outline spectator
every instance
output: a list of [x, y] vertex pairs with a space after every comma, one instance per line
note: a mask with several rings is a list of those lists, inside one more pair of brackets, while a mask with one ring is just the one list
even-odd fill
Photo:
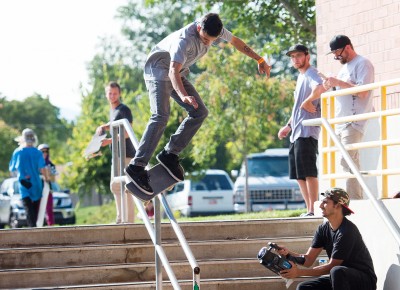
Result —
[[[55, 165], [51, 162], [50, 157], [50, 148], [48, 144], [41, 144], [37, 147], [42, 153], [45, 161], [46, 169], [48, 174], [51, 178], [51, 181], [55, 181], [53, 179], [57, 173], [56, 170]], [[53, 199], [52, 188], [52, 184], [50, 181], [49, 184], [50, 189], [46, 206], [46, 221], [48, 226], [53, 226], [55, 223], [55, 221], [53, 209]]]
[[41, 152], [35, 147], [36, 137], [33, 130], [27, 128], [22, 131], [22, 135], [15, 139], [20, 145], [13, 153], [9, 165], [9, 172], [17, 172], [19, 190], [26, 213], [27, 217], [27, 225], [30, 227], [36, 227], [39, 206], [42, 195], [42, 182], [40, 176], [40, 172], [45, 177], [45, 161]]
[[293, 67], [299, 71], [296, 87], [294, 94], [294, 105], [292, 111], [291, 117], [285, 126], [280, 129], [278, 133], [279, 139], [285, 138], [291, 132], [290, 140], [289, 161], [289, 174], [291, 179], [296, 179], [298, 183], [307, 207], [307, 213], [300, 216], [314, 216], [314, 204], [318, 199], [318, 190], [319, 190], [317, 162], [318, 148], [318, 140], [320, 132], [320, 126], [303, 126], [301, 121], [320, 117], [321, 113], [319, 100], [321, 95], [325, 90], [322, 84], [322, 80], [315, 68], [310, 65], [310, 57], [308, 48], [300, 43], [290, 48], [286, 55], [290, 57]]
[[348, 290], [352, 289], [375, 290], [377, 286], [377, 278], [375, 273], [372, 259], [368, 250], [356, 225], [347, 219], [346, 216], [354, 213], [349, 207], [350, 199], [348, 194], [342, 188], [332, 188], [322, 193], [323, 197], [320, 206], [322, 210], [322, 214], [327, 220], [320, 225], [315, 233], [311, 246], [305, 255], [300, 255], [291, 251], [284, 247], [278, 252], [282, 255], [291, 255], [295, 257], [303, 256], [305, 258], [304, 267], [311, 267], [323, 249], [326, 250], [329, 260], [327, 264], [315, 266], [309, 269], [299, 268], [291, 261], [292, 268], [280, 272], [281, 276], [285, 278], [290, 279], [302, 276], [317, 276], [317, 278], [302, 282], [297, 286], [297, 290], [319, 289], [334, 290]]
[[[101, 135], [110, 130], [110, 123], [117, 120], [126, 119], [132, 124], [133, 119], [131, 111], [126, 105], [121, 102], [121, 90], [120, 85], [116, 82], [110, 82], [105, 88], [105, 92], [110, 108], [110, 121], [106, 124], [99, 126], [96, 130], [96, 134]], [[117, 217], [116, 215], [116, 223], [118, 224], [122, 222], [122, 206], [121, 187], [121, 183], [114, 180], [114, 171], [111, 169], [110, 189], [114, 196], [115, 200]], [[134, 223], [135, 205], [131, 194], [125, 194], [126, 199], [127, 222]], [[125, 142], [126, 149], [125, 164], [128, 164], [131, 158], [135, 157], [135, 150], [131, 141], [126, 134], [126, 144]], [[107, 146], [112, 144], [112, 138], [107, 138], [102, 141], [102, 147]], [[119, 160], [117, 166], [119, 171]], [[125, 193], [127, 192], [124, 188]]]
[[[330, 47], [331, 51], [334, 55], [334, 59], [339, 61], [343, 65], [337, 77], [329, 77], [325, 79], [323, 84], [326, 89], [343, 89], [368, 84], [374, 82], [374, 68], [371, 62], [364, 57], [356, 53], [350, 40], [346, 35], [335, 35], [330, 42]], [[366, 91], [355, 94], [337, 97], [335, 102], [336, 110], [336, 117], [343, 117], [358, 114], [368, 113], [373, 110], [372, 99], [372, 91]], [[336, 132], [343, 145], [362, 142], [366, 121], [354, 121], [336, 125]], [[349, 194], [351, 199], [363, 199], [363, 195], [361, 187], [358, 181], [354, 178], [351, 178], [346, 181], [346, 190]], [[349, 150], [349, 154], [358, 169], [360, 168], [359, 154], [359, 150]], [[351, 172], [350, 167], [342, 156], [341, 164], [345, 172]]]

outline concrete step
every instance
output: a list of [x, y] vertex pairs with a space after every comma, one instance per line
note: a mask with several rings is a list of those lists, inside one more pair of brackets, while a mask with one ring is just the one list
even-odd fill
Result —
[[[68, 246], [48, 247], [0, 249], [0, 269], [6, 269], [41, 268], [54, 267], [111, 264], [154, 262], [155, 249], [151, 243], [145, 244], [120, 244], [80, 246], [72, 247]], [[200, 260], [218, 258], [222, 259], [233, 258], [255, 258], [259, 250], [270, 242], [276, 242], [281, 245], [285, 245], [297, 252], [304, 252], [309, 246], [311, 241], [311, 237], [302, 237], [304, 238], [268, 239], [251, 239], [223, 240], [200, 242], [191, 242], [190, 247], [195, 257]], [[178, 261], [187, 260], [180, 246], [176, 241], [169, 243], [164, 243], [163, 247], [167, 256], [170, 261]]]
[[[155, 278], [154, 247], [143, 224], [84, 226], [66, 227], [54, 227], [34, 229], [0, 230], [0, 289], [40, 288], [57, 289], [125, 289], [155, 289]], [[179, 224], [199, 264], [201, 271], [202, 289], [261, 289], [280, 290], [286, 289], [283, 280], [258, 263], [256, 256], [261, 247], [265, 246], [271, 241], [286, 245], [295, 251], [303, 252], [307, 249], [316, 228], [322, 222], [321, 218], [283, 219], [207, 222], [190, 222]], [[169, 223], [164, 223], [162, 227], [162, 239], [164, 249], [178, 280], [186, 280], [182, 289], [192, 289], [191, 281], [193, 273]], [[263, 279], [258, 283], [258, 277], [269, 277], [272, 279]], [[165, 289], [173, 289], [166, 281]], [[163, 272], [163, 280], [168, 281], [167, 275]]]
[[[214, 290], [266, 290], [264, 289], [273, 290], [294, 290], [299, 282], [304, 280], [307, 278], [296, 278], [291, 285], [287, 288], [286, 283], [282, 278], [276, 277], [256, 277], [252, 278], [241, 278], [219, 279], [203, 279], [200, 285], [201, 289]], [[55, 289], [86, 290], [126, 290], [130, 289], [153, 290], [157, 289], [155, 283], [141, 282], [135, 283], [123, 283], [101, 284], [84, 285], [76, 286], [46, 287], [41, 287], [40, 290]], [[192, 280], [180, 280], [179, 284], [182, 290], [193, 290]], [[173, 290], [172, 286], [168, 281], [164, 281], [162, 286], [164, 290]]]
[[[122, 225], [83, 226], [67, 227], [52, 227], [33, 229], [28, 228], [12, 230], [1, 230], [0, 241], [0, 248], [8, 248], [48, 246], [64, 246], [83, 245], [106, 244], [137, 243], [149, 241], [149, 236], [146, 229], [143, 224], [126, 224]], [[322, 218], [290, 218], [286, 219], [249, 220], [241, 221], [194, 222], [179, 223], [187, 241], [222, 240], [246, 239], [263, 238], [291, 237], [298, 236], [312, 236], [316, 228], [321, 222]], [[169, 223], [162, 223], [162, 240], [176, 240], [176, 237]]]
[[[132, 282], [144, 282], [155, 281], [155, 268], [153, 263], [139, 263], [137, 264], [107, 265], [81, 267], [47, 268], [39, 268], [8, 270], [0, 270], [0, 288], [23, 288], [29, 286], [30, 288], [45, 287], [57, 287], [79, 285]], [[198, 261], [201, 269], [201, 277], [205, 279], [239, 278], [262, 277], [277, 276], [261, 265], [256, 258], [251, 259], [236, 259], [210, 260]], [[170, 263], [178, 280], [192, 280], [193, 274], [188, 262]], [[163, 280], [168, 280], [167, 274], [163, 271]]]

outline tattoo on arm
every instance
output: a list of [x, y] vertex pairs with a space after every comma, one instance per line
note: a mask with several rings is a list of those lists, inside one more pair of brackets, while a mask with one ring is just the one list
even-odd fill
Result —
[[244, 51], [248, 56], [252, 57], [256, 56], [255, 55], [254, 51], [248, 46], [246, 44], [244, 47]]

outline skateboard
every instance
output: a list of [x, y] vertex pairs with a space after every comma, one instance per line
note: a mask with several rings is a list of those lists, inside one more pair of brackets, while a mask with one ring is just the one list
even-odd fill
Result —
[[175, 184], [179, 182], [171, 176], [165, 168], [161, 164], [157, 164], [148, 171], [150, 181], [150, 185], [154, 192], [151, 196], [143, 192], [132, 182], [126, 177], [127, 182], [125, 188], [133, 195], [139, 199], [145, 202], [149, 201], [162, 192], [166, 190], [172, 189]]
[[101, 156], [102, 155], [100, 151], [102, 140], [104, 140], [106, 138], [106, 134], [100, 135], [94, 134], [90, 142], [85, 150], [84, 156], [86, 159], [87, 160], [97, 156]]

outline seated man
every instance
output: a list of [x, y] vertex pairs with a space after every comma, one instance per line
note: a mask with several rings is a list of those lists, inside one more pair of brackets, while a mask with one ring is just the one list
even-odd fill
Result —
[[[322, 193], [324, 198], [321, 202], [322, 215], [328, 220], [319, 226], [314, 236], [311, 246], [308, 251], [304, 256], [305, 260], [304, 266], [308, 267], [312, 266], [314, 262], [324, 248], [330, 260], [327, 264], [316, 266], [310, 269], [301, 269], [291, 262], [292, 268], [280, 272], [281, 276], [285, 278], [295, 278], [301, 276], [320, 276], [311, 280], [302, 282], [297, 286], [297, 290], [315, 289], [338, 290], [356, 289], [371, 290], [375, 290], [377, 279], [370, 254], [357, 227], [344, 216], [354, 213], [348, 206], [350, 201], [348, 193], [341, 188], [332, 188]], [[280, 254], [283, 255], [302, 256], [298, 254], [290, 251], [286, 247], [281, 247]]]

